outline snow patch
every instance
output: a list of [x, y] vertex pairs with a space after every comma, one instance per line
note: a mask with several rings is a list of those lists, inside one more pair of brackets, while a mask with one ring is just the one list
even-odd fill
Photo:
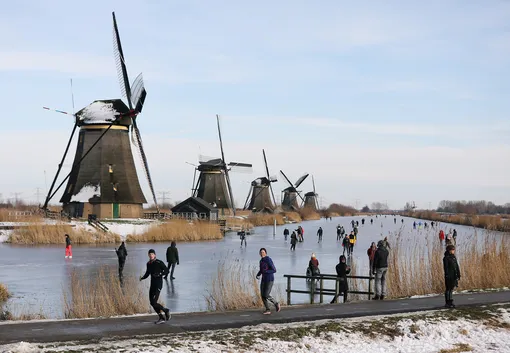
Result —
[[3, 243], [7, 241], [10, 235], [11, 235], [13, 231], [11, 230], [0, 230], [0, 243]]
[[92, 198], [96, 196], [99, 197], [101, 196], [101, 192], [100, 187], [99, 185], [92, 185], [88, 184], [83, 186], [81, 190], [75, 195], [71, 198], [71, 202], [82, 202], [87, 203]]
[[80, 120], [86, 123], [94, 124], [97, 123], [110, 123], [116, 120], [119, 114], [113, 107], [113, 103], [108, 103], [97, 101], [84, 108], [80, 116]]

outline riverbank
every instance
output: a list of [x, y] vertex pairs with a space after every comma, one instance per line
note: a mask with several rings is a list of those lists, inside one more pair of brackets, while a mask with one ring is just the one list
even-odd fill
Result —
[[443, 222], [462, 225], [471, 226], [484, 229], [506, 232], [510, 232], [510, 223], [507, 218], [497, 215], [479, 215], [457, 214], [450, 214], [440, 213], [433, 211], [417, 211], [413, 212], [406, 212], [401, 214], [407, 217], [410, 217], [437, 222]]
[[139, 316], [106, 319], [46, 321], [9, 324], [0, 324], [0, 344], [12, 344], [0, 346], [1, 351], [15, 351], [23, 345], [27, 352], [92, 351], [108, 351], [112, 349], [134, 352], [148, 349], [153, 352], [222, 351], [320, 351], [319, 347], [324, 347], [323, 351], [344, 351], [347, 346], [352, 352], [354, 347], [378, 347], [378, 351], [420, 352], [419, 347], [430, 347], [426, 352], [459, 347], [460, 343], [483, 350], [481, 344], [490, 343], [496, 351], [504, 351], [509, 346], [510, 309], [508, 292], [454, 295], [457, 310], [436, 310], [443, 305], [443, 296], [402, 300], [376, 301], [331, 305], [325, 310], [323, 306], [293, 306], [271, 315], [262, 315], [260, 309], [222, 313], [173, 314], [171, 320], [163, 325], [154, 325], [155, 315]]

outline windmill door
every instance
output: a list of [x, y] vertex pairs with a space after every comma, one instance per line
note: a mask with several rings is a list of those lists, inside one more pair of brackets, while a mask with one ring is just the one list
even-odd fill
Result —
[[120, 218], [120, 205], [118, 203], [114, 203], [113, 206], [113, 218]]

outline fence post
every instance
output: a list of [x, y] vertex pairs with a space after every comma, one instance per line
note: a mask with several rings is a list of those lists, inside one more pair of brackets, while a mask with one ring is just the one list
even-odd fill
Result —
[[339, 289], [339, 282], [338, 277], [335, 281], [335, 303], [338, 303]]
[[323, 301], [323, 278], [321, 275], [320, 280], [320, 302], [322, 305]]
[[287, 277], [287, 305], [291, 305], [291, 276]]
[[313, 304], [314, 304], [315, 287], [315, 281], [312, 275], [311, 285], [310, 294], [311, 294], [310, 299], [310, 303]]
[[369, 274], [369, 278], [368, 291], [368, 300], [372, 299], [371, 298], [371, 288], [372, 276], [373, 275]]

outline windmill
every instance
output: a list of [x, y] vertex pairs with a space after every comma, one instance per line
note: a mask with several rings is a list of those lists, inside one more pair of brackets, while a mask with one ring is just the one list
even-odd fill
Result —
[[258, 178], [252, 181], [249, 193], [245, 203], [244, 210], [248, 209], [257, 212], [266, 212], [270, 213], [274, 212], [276, 206], [276, 202], [271, 184], [277, 181], [276, 176], [270, 176], [266, 156], [264, 149], [263, 152], [266, 175]]
[[[63, 204], [64, 212], [75, 217], [84, 217], [89, 214], [96, 214], [98, 218], [114, 217], [123, 217], [130, 218], [142, 216], [142, 205], [147, 202], [140, 187], [132, 153], [129, 134], [131, 130], [131, 140], [140, 154], [143, 166], [156, 208], [157, 202], [145, 152], [143, 146], [140, 131], [137, 124], [137, 116], [141, 113], [146, 95], [142, 74], [138, 75], [130, 86], [115, 15], [113, 12], [114, 51], [122, 94], [127, 100], [127, 106], [121, 99], [97, 100], [74, 114], [75, 122], [71, 135], [42, 209], [47, 209], [48, 203], [67, 180], [67, 186], [60, 200]], [[75, 158], [70, 172], [55, 190], [53, 190], [77, 127], [80, 128]]]
[[317, 197], [318, 195], [316, 192], [314, 178], [312, 174], [312, 177], [313, 191], [309, 192], [305, 194], [305, 199], [303, 205], [304, 208], [308, 208], [312, 209], [316, 211], [319, 209]]
[[292, 210], [297, 211], [299, 208], [297, 197], [299, 196], [303, 202], [305, 201], [297, 189], [310, 174], [307, 173], [301, 176], [293, 185], [284, 173], [281, 169], [280, 172], [290, 186], [282, 191], [283, 195], [282, 208], [285, 210]]
[[195, 176], [197, 171], [199, 172], [197, 183], [193, 191], [193, 197], [197, 197], [202, 199], [220, 209], [231, 209], [234, 216], [235, 214], [235, 207], [232, 189], [229, 174], [232, 169], [240, 170], [244, 169], [247, 170], [251, 168], [253, 164], [234, 162], [226, 163], [222, 141], [221, 130], [219, 120], [219, 115], [216, 115], [221, 154], [221, 158], [201, 158], [198, 166], [195, 170]]

